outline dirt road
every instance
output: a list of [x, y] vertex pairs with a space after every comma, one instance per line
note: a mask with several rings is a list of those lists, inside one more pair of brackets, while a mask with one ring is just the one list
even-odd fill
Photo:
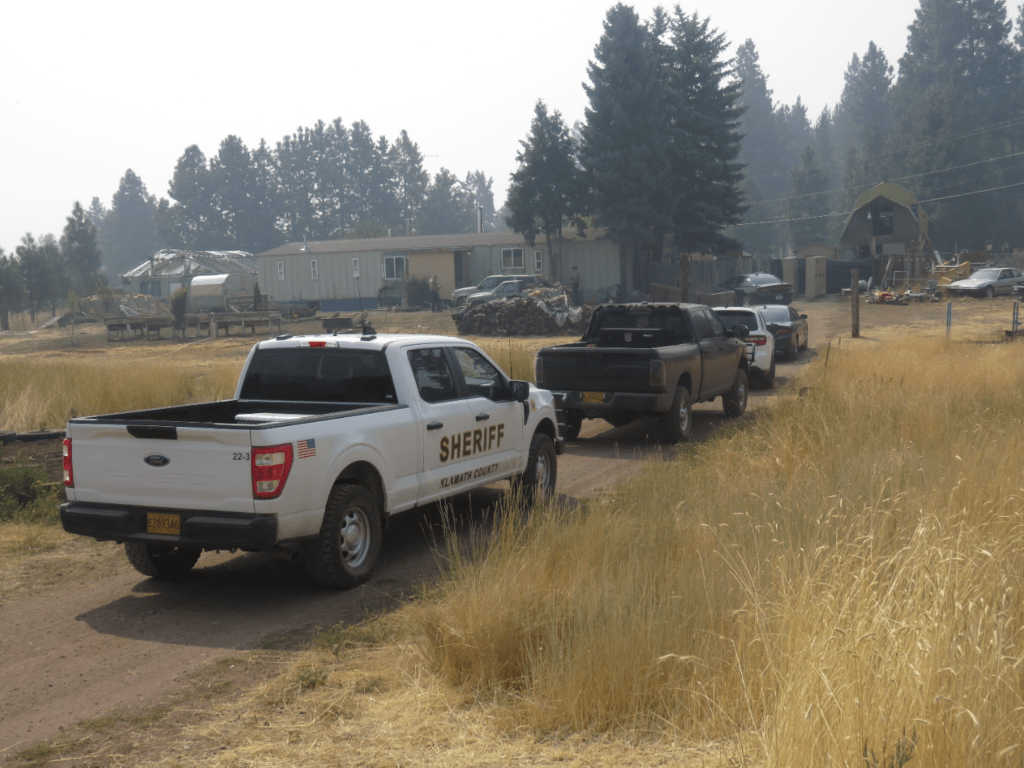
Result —
[[[190, 581], [176, 585], [145, 578], [129, 567], [120, 547], [79, 540], [69, 545], [79, 552], [73, 567], [59, 561], [46, 562], [46, 579], [37, 568], [31, 585], [0, 605], [0, 762], [35, 740], [53, 737], [61, 727], [114, 710], [152, 705], [181, 686], [189, 674], [216, 660], [259, 647], [299, 648], [317, 628], [360, 621], [367, 615], [412, 599], [418, 585], [438, 575], [434, 543], [442, 540], [443, 513], [436, 506], [404, 514], [394, 519], [384, 548], [382, 565], [370, 583], [352, 591], [334, 592], [311, 585], [300, 565], [260, 554], [203, 554]], [[638, 423], [613, 430], [602, 422], [585, 422], [580, 441], [571, 444], [559, 461], [558, 493], [569, 499], [592, 498], [634, 473], [644, 459], [670, 457], [676, 449], [658, 445]], [[800, 305], [810, 315], [810, 347], [848, 327], [848, 308], [836, 299]], [[462, 530], [486, 521], [508, 484], [503, 484], [457, 499], [449, 513]], [[718, 402], [695, 407], [694, 440], [705, 439], [723, 419]], [[797, 363], [779, 363], [777, 375], [780, 388], [814, 355], [812, 350]], [[770, 394], [754, 390], [750, 407], [757, 408]]]

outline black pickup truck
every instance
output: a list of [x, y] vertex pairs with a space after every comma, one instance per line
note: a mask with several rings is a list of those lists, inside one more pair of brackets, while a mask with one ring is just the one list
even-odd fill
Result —
[[579, 342], [540, 348], [535, 363], [536, 384], [553, 392], [562, 412], [564, 437], [570, 441], [578, 437], [583, 419], [601, 418], [617, 427], [643, 416], [655, 416], [666, 439], [676, 442], [688, 439], [692, 425], [692, 404], [721, 396], [725, 414], [736, 417], [745, 413], [748, 393], [748, 360], [743, 340], [747, 334], [741, 325], [729, 332], [710, 307], [689, 303], [641, 303], [601, 305], [596, 309], [587, 330]]

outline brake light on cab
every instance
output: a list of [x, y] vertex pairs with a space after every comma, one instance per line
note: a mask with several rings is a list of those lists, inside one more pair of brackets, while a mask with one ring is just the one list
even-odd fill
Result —
[[282, 444], [282, 445], [259, 447], [253, 449], [251, 453], [251, 473], [254, 499], [275, 499], [282, 493], [293, 462], [292, 444]]
[[74, 487], [74, 481], [72, 461], [72, 438], [65, 438], [63, 441], [63, 474], [64, 478], [63, 483], [65, 487]]

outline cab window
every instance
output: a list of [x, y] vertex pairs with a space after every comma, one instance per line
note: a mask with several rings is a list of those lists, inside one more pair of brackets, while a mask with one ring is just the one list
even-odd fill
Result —
[[459, 395], [449, 364], [448, 359], [443, 348], [409, 350], [408, 355], [418, 393], [425, 402], [436, 403], [457, 399]]
[[465, 381], [468, 397], [484, 397], [495, 401], [509, 399], [509, 394], [504, 377], [499, 370], [478, 352], [472, 349], [456, 347], [452, 350]]

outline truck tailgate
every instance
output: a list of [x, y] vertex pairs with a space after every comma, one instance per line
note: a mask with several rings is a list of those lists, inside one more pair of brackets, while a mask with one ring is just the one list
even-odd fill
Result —
[[72, 421], [67, 435], [72, 439], [72, 460], [74, 487], [67, 490], [71, 501], [216, 511], [253, 513], [254, 507], [251, 480], [250, 453], [251, 438], [249, 429], [184, 426], [164, 426], [109, 424]]
[[602, 391], [615, 389], [620, 391], [657, 392], [661, 388], [651, 384], [650, 363], [657, 356], [652, 350], [579, 346], [579, 347], [553, 347], [548, 355], [543, 353], [544, 388], [559, 390], [565, 389]]

